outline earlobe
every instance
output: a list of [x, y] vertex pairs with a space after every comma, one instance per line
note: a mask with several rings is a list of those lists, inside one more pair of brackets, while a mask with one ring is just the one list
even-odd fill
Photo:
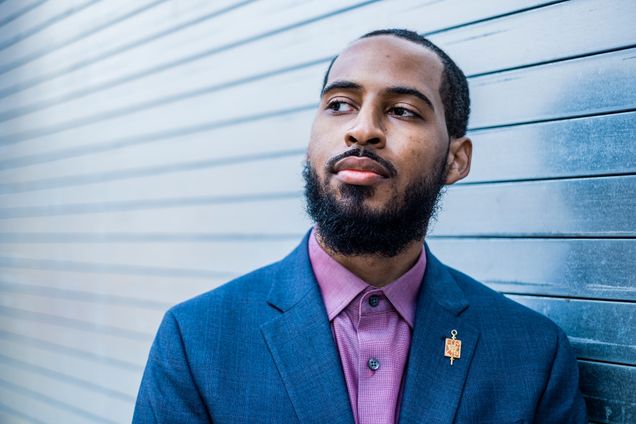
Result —
[[447, 185], [452, 184], [466, 177], [470, 170], [472, 155], [472, 140], [465, 136], [460, 138], [451, 137], [447, 161], [447, 173], [445, 181]]

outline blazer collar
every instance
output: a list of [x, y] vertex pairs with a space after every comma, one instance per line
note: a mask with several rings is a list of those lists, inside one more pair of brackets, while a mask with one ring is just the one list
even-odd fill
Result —
[[353, 424], [353, 417], [340, 360], [333, 337], [322, 298], [309, 260], [307, 247], [308, 233], [300, 245], [278, 265], [267, 302], [282, 313], [275, 318], [261, 325], [261, 331], [288, 393], [299, 421], [303, 423], [320, 423]]

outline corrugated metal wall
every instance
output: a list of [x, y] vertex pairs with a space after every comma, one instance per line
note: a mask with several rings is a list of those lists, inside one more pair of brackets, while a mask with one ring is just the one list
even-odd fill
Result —
[[635, 332], [636, 218], [636, 3], [632, 0], [351, 1], [105, 0], [5, 0], [0, 2], [0, 423], [121, 423], [129, 421], [149, 345], [164, 310], [174, 303], [212, 288], [233, 276], [283, 256], [297, 242], [309, 224], [302, 211], [300, 168], [322, 75], [330, 58], [351, 40], [372, 28], [403, 26], [427, 34], [450, 53], [470, 77], [474, 111], [470, 126], [476, 149], [471, 178], [449, 189], [430, 245], [442, 259], [555, 320], [567, 331], [579, 357], [583, 388], [593, 421], [622, 423], [636, 421], [636, 336]]

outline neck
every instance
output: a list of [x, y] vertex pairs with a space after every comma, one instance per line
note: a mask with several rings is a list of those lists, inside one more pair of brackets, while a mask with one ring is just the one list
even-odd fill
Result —
[[423, 240], [413, 241], [400, 253], [393, 257], [386, 257], [378, 255], [362, 255], [348, 256], [336, 253], [329, 249], [322, 240], [319, 234], [316, 234], [316, 239], [324, 250], [339, 263], [360, 278], [372, 286], [380, 288], [385, 286], [394, 281], [404, 274], [414, 265], [422, 251], [423, 245]]

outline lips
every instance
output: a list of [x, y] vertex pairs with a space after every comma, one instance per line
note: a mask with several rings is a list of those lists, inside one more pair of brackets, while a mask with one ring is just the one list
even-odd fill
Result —
[[364, 157], [347, 157], [337, 162], [334, 167], [334, 172], [337, 174], [343, 171], [350, 171], [364, 173], [372, 173], [385, 178], [389, 178], [390, 174], [386, 168], [379, 163], [371, 159]]

